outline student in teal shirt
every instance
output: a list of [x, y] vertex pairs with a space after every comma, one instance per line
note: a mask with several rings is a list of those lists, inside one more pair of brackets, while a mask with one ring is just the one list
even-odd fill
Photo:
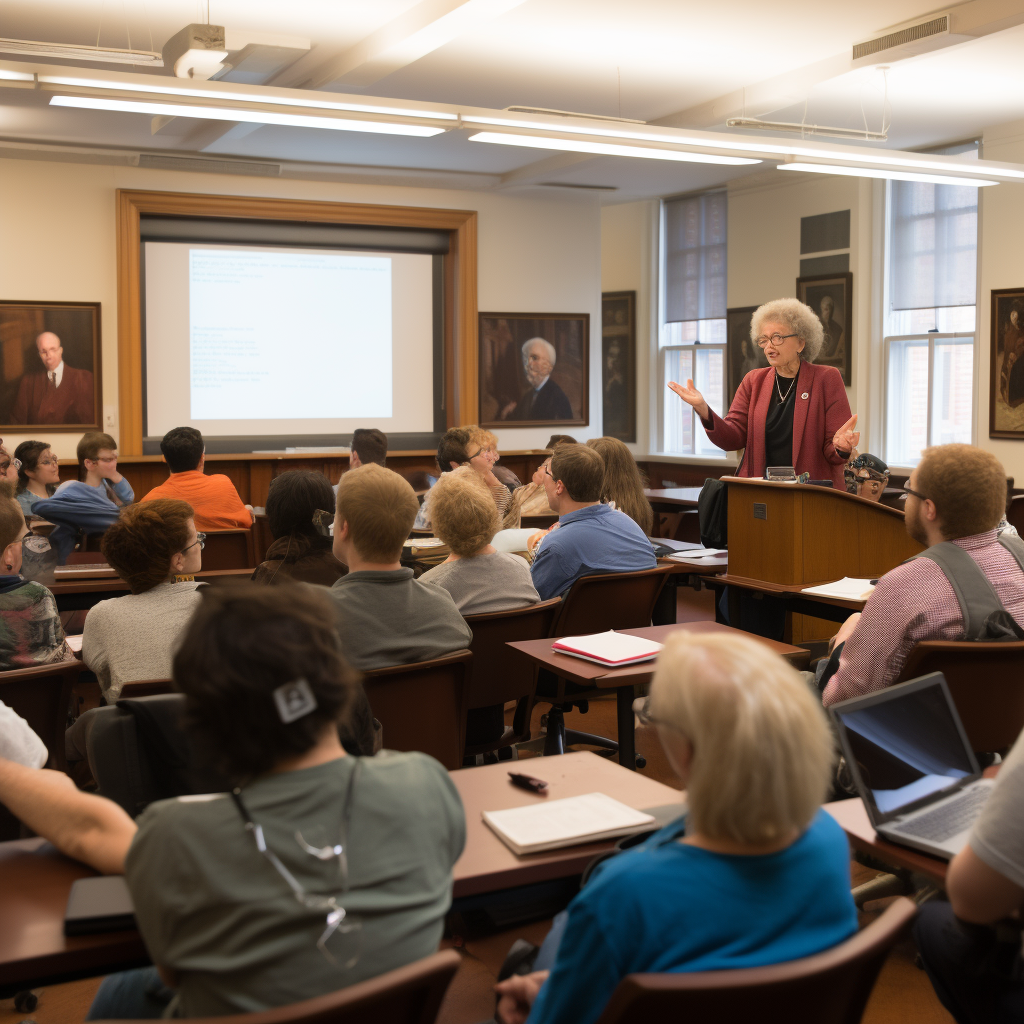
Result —
[[551, 930], [531, 974], [500, 983], [499, 1020], [515, 1024], [591, 1024], [599, 1018], [619, 981], [629, 973], [723, 970], [768, 965], [813, 955], [846, 940], [858, 927], [850, 892], [849, 851], [843, 831], [820, 806], [828, 790], [834, 749], [824, 713], [794, 669], [756, 640], [679, 632], [670, 638], [659, 658], [651, 692], [650, 715], [669, 760], [687, 790], [688, 813], [638, 846], [601, 864]]

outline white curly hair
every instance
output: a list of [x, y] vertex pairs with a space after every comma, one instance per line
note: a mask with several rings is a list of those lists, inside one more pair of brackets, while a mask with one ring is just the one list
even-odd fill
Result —
[[804, 343], [804, 348], [801, 353], [802, 358], [810, 362], [814, 362], [821, 350], [823, 343], [823, 326], [818, 316], [813, 309], [795, 298], [781, 298], [764, 303], [754, 312], [751, 322], [751, 339], [756, 345], [756, 339], [762, 334], [762, 325], [767, 322], [785, 325], [787, 332], [796, 334]]

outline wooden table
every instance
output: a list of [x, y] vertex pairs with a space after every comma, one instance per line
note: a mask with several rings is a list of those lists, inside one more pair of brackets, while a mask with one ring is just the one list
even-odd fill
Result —
[[[560, 677], [588, 689], [614, 689], [616, 693], [619, 764], [631, 768], [635, 765], [634, 731], [632, 706], [635, 686], [650, 681], [654, 670], [654, 661], [613, 669], [583, 659], [553, 651], [551, 647], [554, 637], [535, 640], [508, 643], [512, 649]], [[806, 649], [756, 636], [717, 622], [700, 621], [621, 630], [621, 632], [662, 642], [673, 632], [681, 630], [691, 633], [708, 633], [750, 637], [788, 660], [798, 669], [807, 669], [810, 654]]]
[[70, 887], [76, 879], [95, 875], [94, 870], [61, 855], [41, 838], [0, 843], [0, 998], [9, 998], [19, 991], [146, 965], [151, 961], [140, 936], [135, 929], [80, 937], [64, 937], [63, 920]]
[[667, 808], [658, 819], [667, 822], [683, 813], [682, 792], [628, 770], [592, 752], [572, 752], [556, 758], [534, 759], [527, 763], [531, 773], [549, 782], [547, 797], [511, 786], [507, 772], [517, 770], [515, 761], [453, 771], [450, 776], [464, 804], [467, 826], [467, 844], [454, 869], [454, 898], [477, 895], [579, 875], [595, 854], [612, 846], [616, 840], [612, 840], [522, 856], [515, 855], [482, 820], [482, 813], [595, 792], [604, 793], [634, 808], [646, 810]]
[[[658, 822], [667, 822], [682, 813], [681, 793], [587, 751], [539, 761], [538, 774], [549, 783], [549, 796], [541, 797], [510, 785], [507, 772], [516, 765], [510, 761], [450, 773], [465, 808], [467, 831], [466, 847], [454, 868], [454, 898], [482, 898], [501, 891], [579, 875], [595, 854], [614, 845], [612, 840], [521, 857], [512, 853], [482, 821], [482, 812], [599, 791], [638, 809], [661, 809]], [[68, 938], [63, 935], [63, 916], [73, 880], [97, 874], [92, 869], [63, 856], [41, 838], [0, 843], [0, 998], [7, 998], [22, 990], [133, 968], [151, 962], [139, 933], [131, 930]]]
[[[656, 511], [677, 511], [681, 509], [693, 509], [697, 507], [697, 502], [703, 487], [681, 487], [677, 488], [645, 489], [644, 493]], [[659, 510], [658, 505], [665, 506]]]
[[[51, 591], [57, 600], [58, 609], [63, 612], [90, 607], [103, 599], [122, 596], [130, 592], [127, 582], [117, 577], [79, 578], [67, 580], [56, 580], [51, 572], [40, 576], [37, 581]], [[203, 571], [196, 574], [195, 580], [213, 585], [251, 577], [253, 568]]]
[[[803, 593], [804, 587], [811, 584], [784, 585], [729, 574], [726, 566], [725, 572], [708, 580], [708, 585], [718, 589], [728, 586], [730, 590], [729, 612], [731, 621], [739, 621], [739, 591], [759, 593], [784, 601], [788, 611], [843, 623], [851, 612], [862, 611], [867, 601], [862, 600], [850, 600]], [[716, 599], [716, 615], [718, 606]]]

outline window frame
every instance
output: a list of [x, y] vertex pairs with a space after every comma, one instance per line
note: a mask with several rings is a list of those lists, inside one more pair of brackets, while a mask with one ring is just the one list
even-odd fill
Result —
[[723, 360], [723, 376], [722, 408], [727, 410], [726, 398], [728, 386], [728, 361], [727, 342], [713, 343], [695, 341], [684, 344], [659, 346], [658, 359], [658, 372], [660, 380], [657, 431], [659, 454], [705, 462], [709, 460], [718, 461], [729, 461], [730, 453], [720, 450], [718, 455], [702, 454], [696, 451], [696, 441], [698, 425], [696, 411], [691, 407], [687, 406], [691, 420], [691, 450], [686, 452], [669, 450], [666, 445], [666, 426], [665, 422], [667, 397], [670, 393], [674, 401], [682, 405], [687, 404], [667, 388], [668, 380], [667, 365], [668, 353], [689, 351], [694, 354], [701, 352], [721, 351]]

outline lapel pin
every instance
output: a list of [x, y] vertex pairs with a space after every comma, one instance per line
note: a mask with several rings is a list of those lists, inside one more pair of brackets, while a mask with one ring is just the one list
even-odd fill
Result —
[[809, 398], [809, 393], [805, 392], [801, 394], [801, 399], [806, 400]]

